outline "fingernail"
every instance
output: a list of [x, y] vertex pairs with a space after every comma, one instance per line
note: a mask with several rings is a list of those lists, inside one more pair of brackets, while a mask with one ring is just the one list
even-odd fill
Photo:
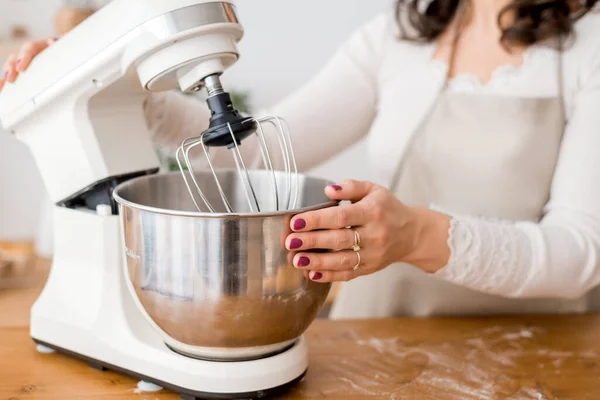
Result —
[[5, 81], [7, 79], [9, 75], [9, 71], [5, 71], [4, 76]]
[[295, 221], [293, 226], [295, 231], [304, 229], [306, 226], [306, 221], [302, 219], [299, 219]]
[[337, 185], [330, 185], [330, 187], [336, 191], [341, 191], [343, 188], [341, 186]]
[[297, 264], [298, 267], [305, 267], [309, 265], [310, 263], [310, 259], [307, 257], [306, 257], [303, 256], [298, 259]]
[[303, 243], [302, 240], [298, 239], [299, 238], [295, 238], [290, 241], [290, 246], [289, 244], [290, 250], [292, 250], [297, 249], [302, 247]]
[[322, 279], [323, 276], [322, 273], [318, 272], [314, 272], [312, 276], [312, 280], [318, 280]]
[[23, 60], [19, 59], [16, 61], [16, 68], [18, 69], [22, 61]]

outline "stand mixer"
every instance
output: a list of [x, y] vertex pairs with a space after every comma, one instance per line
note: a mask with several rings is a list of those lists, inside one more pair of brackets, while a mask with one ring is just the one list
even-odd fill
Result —
[[[48, 50], [39, 55], [15, 84], [6, 86], [0, 97], [0, 117], [5, 128], [30, 147], [55, 208], [55, 254], [48, 282], [31, 311], [31, 336], [37, 344], [87, 361], [93, 367], [117, 371], [180, 393], [183, 398], [261, 398], [301, 379], [308, 368], [307, 346], [302, 334], [318, 312], [330, 288], [299, 278], [285, 260], [287, 253], [278, 251], [279, 239], [285, 236], [290, 215], [277, 213], [260, 217], [248, 214], [246, 220], [234, 220], [226, 214], [202, 215], [193, 188], [205, 194], [206, 187], [188, 177], [217, 177], [218, 195], [212, 194], [213, 205], [226, 192], [239, 200], [226, 201], [228, 213], [244, 202], [256, 213], [258, 204], [246, 190], [244, 196], [222, 186], [236, 177], [246, 189], [251, 176], [262, 177], [276, 188], [273, 210], [288, 210], [294, 206], [331, 206], [322, 195], [306, 195], [307, 190], [321, 192], [326, 182], [296, 180], [293, 153], [288, 153], [284, 175], [274, 173], [267, 151], [262, 158], [269, 171], [235, 174], [212, 170], [206, 175], [157, 175], [159, 164], [142, 109], [148, 91], [180, 90], [188, 93], [207, 87], [213, 118], [208, 132], [183, 144], [178, 156], [189, 153], [189, 145], [236, 147], [255, 131], [262, 140], [260, 124], [266, 120], [242, 118], [235, 113], [218, 77], [238, 59], [237, 42], [244, 36], [231, 1], [189, 0], [115, 0], [70, 32]], [[192, 297], [167, 295], [152, 281], [157, 275], [142, 264], [145, 255], [164, 252], [164, 243], [142, 243], [142, 250], [134, 249], [131, 240], [145, 240], [148, 220], [160, 235], [161, 216], [172, 211], [158, 210], [160, 201], [148, 207], [130, 207], [135, 188], [160, 195], [164, 186], [152, 189], [153, 182], [164, 182], [173, 192], [167, 192], [169, 201], [186, 194], [185, 209], [179, 209], [175, 224], [195, 232], [199, 225], [215, 226], [214, 218], [223, 218], [221, 224], [245, 229], [251, 241], [234, 261], [220, 245], [231, 243], [221, 240], [216, 248], [204, 249], [209, 264], [213, 255], [226, 258], [216, 266], [238, 267], [233, 276], [259, 274], [255, 280], [224, 282], [222, 269], [209, 265], [211, 275], [195, 276]], [[196, 304], [226, 297], [229, 301], [258, 292], [262, 304], [285, 304], [301, 297], [311, 300], [305, 322], [288, 321], [297, 331], [283, 342], [269, 343], [248, 335], [246, 342], [260, 345], [250, 353], [234, 348], [232, 359], [217, 344], [202, 346], [212, 336], [203, 331], [202, 340], [190, 340], [185, 334], [176, 340], [169, 332], [175, 319], [166, 311], [163, 322], [151, 313], [173, 309], [158, 309], [155, 296], [171, 306], [181, 300], [193, 311]], [[269, 286], [266, 279], [287, 274], [293, 277], [283, 289], [279, 283]], [[270, 227], [278, 235], [276, 244], [255, 231]], [[287, 185], [289, 195], [279, 199], [277, 188]], [[281, 120], [270, 120], [282, 129], [284, 141], [289, 138]], [[195, 321], [194, 330], [211, 329], [217, 329]], [[193, 243], [191, 253], [198, 255], [200, 245]], [[131, 221], [138, 221], [140, 225], [130, 228]], [[156, 306], [151, 312], [146, 301]]]

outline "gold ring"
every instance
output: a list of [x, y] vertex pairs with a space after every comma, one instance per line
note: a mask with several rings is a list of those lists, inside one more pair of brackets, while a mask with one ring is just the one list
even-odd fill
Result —
[[354, 235], [354, 245], [352, 246], [352, 250], [356, 252], [360, 251], [361, 249], [360, 245], [361, 245], [360, 235], [356, 229], [353, 229]]
[[361, 263], [361, 259], [360, 252], [358, 251], [356, 251], [357, 258], [358, 258], [357, 263], [354, 267], [353, 270], [356, 271], [359, 269]]

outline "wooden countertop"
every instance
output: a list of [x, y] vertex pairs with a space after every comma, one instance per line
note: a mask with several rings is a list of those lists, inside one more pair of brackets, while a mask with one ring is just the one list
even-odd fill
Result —
[[[394, 319], [348, 322], [316, 321], [306, 334], [310, 348], [310, 368], [306, 378], [286, 395], [284, 399], [433, 399], [437, 400], [504, 399], [600, 399], [600, 316], [580, 316], [576, 317], [546, 317], [451, 319]], [[11, 281], [13, 288], [0, 288], [0, 399], [20, 400], [33, 399], [78, 399], [178, 399], [177, 395], [167, 392], [136, 394], [136, 381], [112, 372], [101, 372], [91, 369], [85, 363], [57, 354], [45, 355], [37, 353], [28, 333], [28, 309], [38, 294], [47, 272], [47, 262], [39, 262], [26, 278], [16, 278]]]

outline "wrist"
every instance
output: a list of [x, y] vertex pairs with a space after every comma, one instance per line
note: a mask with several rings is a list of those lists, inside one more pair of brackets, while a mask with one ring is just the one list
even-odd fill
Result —
[[441, 213], [425, 208], [416, 207], [411, 209], [415, 223], [413, 225], [413, 231], [410, 236], [414, 238], [412, 248], [403, 261], [413, 265], [429, 273], [434, 273], [447, 265], [450, 257], [450, 249], [448, 245], [451, 217]]

